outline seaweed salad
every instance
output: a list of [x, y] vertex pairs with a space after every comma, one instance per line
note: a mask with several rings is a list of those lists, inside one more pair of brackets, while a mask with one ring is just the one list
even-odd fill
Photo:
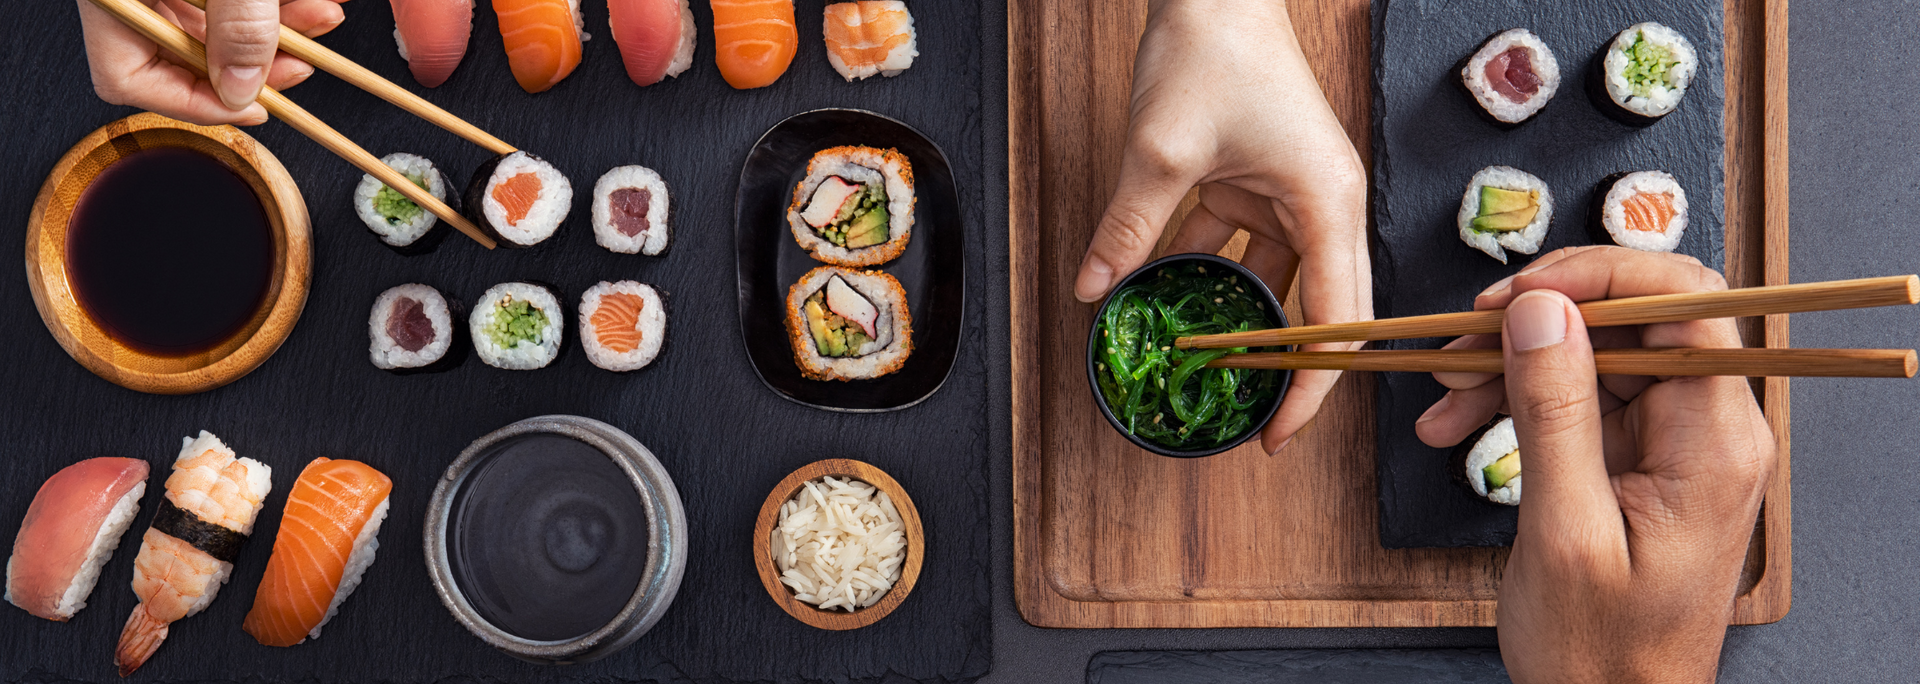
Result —
[[1173, 346], [1177, 337], [1245, 331], [1277, 326], [1261, 298], [1235, 275], [1209, 275], [1204, 263], [1163, 267], [1147, 281], [1123, 288], [1110, 299], [1096, 321], [1099, 336], [1095, 353], [1095, 378], [1109, 409], [1127, 432], [1173, 450], [1195, 450], [1217, 446], [1240, 437], [1254, 427], [1253, 407], [1263, 405], [1279, 393], [1283, 373], [1271, 370], [1203, 368], [1205, 364], [1229, 353], [1246, 352], [1247, 348], [1184, 350]]

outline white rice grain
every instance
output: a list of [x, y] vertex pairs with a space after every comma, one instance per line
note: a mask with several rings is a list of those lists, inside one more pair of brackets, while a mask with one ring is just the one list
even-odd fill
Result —
[[783, 582], [803, 601], [823, 609], [855, 610], [876, 604], [899, 579], [906, 548], [903, 522], [888, 496], [873, 485], [853, 479], [828, 476], [806, 483], [793, 499], [784, 504], [769, 543]]

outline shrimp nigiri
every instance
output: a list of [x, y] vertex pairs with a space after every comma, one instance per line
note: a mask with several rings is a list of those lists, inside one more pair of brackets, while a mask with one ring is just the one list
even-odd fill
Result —
[[126, 677], [148, 660], [168, 635], [171, 623], [202, 611], [212, 602], [232, 571], [232, 562], [249, 535], [255, 519], [270, 488], [271, 468], [252, 459], [240, 458], [214, 435], [204, 430], [195, 438], [186, 438], [165, 485], [166, 490], [136, 558], [132, 587], [140, 603], [133, 609], [114, 654], [120, 675]]
[[29, 507], [19, 531], [6, 570], [5, 599], [37, 617], [64, 622], [84, 607], [101, 569], [109, 559], [138, 512], [149, 468], [146, 461], [128, 458], [104, 457], [84, 460], [59, 470], [42, 485]]
[[577, 0], [492, 0], [512, 72], [518, 84], [528, 93], [542, 93], [567, 77], [577, 66], [581, 58], [583, 41], [590, 37], [582, 31], [582, 21]]
[[360, 582], [362, 574], [372, 563], [379, 545], [376, 537], [387, 512], [392, 480], [377, 470], [359, 461], [318, 458], [307, 465], [292, 486], [265, 573], [242, 628], [265, 646], [287, 647], [317, 636]]
[[447, 80], [460, 63], [467, 49], [472, 26], [473, 0], [390, 0], [396, 26], [394, 36], [399, 53], [408, 63], [415, 80], [425, 87], [437, 87]]
[[696, 28], [688, 0], [608, 0], [610, 33], [620, 50], [625, 68], [631, 80], [641, 86], [653, 85], [668, 77], [676, 77], [690, 67], [694, 53]]
[[716, 61], [724, 79], [735, 89], [750, 89], [770, 85], [784, 73], [796, 52], [798, 39], [792, 0], [710, 0], [714, 18]]
[[824, 35], [830, 63], [848, 81], [867, 78], [876, 74], [892, 77], [910, 67], [914, 57], [918, 56], [913, 20], [904, 2], [897, 0], [861, 0], [826, 5]]

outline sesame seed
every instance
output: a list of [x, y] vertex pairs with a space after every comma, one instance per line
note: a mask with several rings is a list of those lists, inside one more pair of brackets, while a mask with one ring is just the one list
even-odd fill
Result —
[[1114, 347], [1110, 347], [1106, 350], [1108, 354], [1113, 354], [1117, 353], [1117, 351]]
[[1224, 299], [1222, 298], [1217, 297], [1215, 298], [1214, 299], [1214, 303], [1218, 304], [1223, 303]]
[[1235, 291], [1240, 293], [1244, 293], [1244, 289], [1241, 288], [1236, 286]]
[[1153, 424], [1158, 424], [1162, 421], [1163, 414], [1157, 413], [1153, 419]]
[[1169, 351], [1171, 350], [1171, 346], [1162, 346], [1161, 349], [1163, 351]]
[[1204, 266], [1199, 266], [1198, 268], [1197, 266], [1197, 271], [1202, 274], [1206, 273], [1206, 270]]

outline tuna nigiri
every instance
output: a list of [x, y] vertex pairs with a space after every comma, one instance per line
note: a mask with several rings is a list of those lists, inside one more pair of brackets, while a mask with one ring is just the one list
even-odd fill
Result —
[[400, 55], [409, 62], [410, 71], [421, 85], [431, 88], [443, 84], [460, 63], [467, 49], [472, 26], [473, 0], [391, 0], [395, 24], [394, 36]]
[[84, 460], [59, 470], [42, 485], [29, 507], [16, 539], [6, 572], [5, 599], [37, 617], [64, 622], [84, 607], [101, 571], [136, 516], [150, 466], [144, 460], [104, 457]]
[[582, 21], [577, 0], [493, 0], [492, 5], [495, 11], [512, 72], [519, 85], [529, 93], [543, 92], [567, 77], [580, 62], [582, 50], [581, 42], [590, 37], [582, 31]]
[[377, 534], [387, 513], [392, 481], [379, 471], [359, 461], [318, 458], [309, 463], [292, 486], [266, 571], [242, 628], [264, 645], [286, 647], [320, 635], [321, 630], [360, 582], [363, 572], [371, 565], [378, 547]]
[[735, 89], [748, 89], [766, 86], [778, 79], [788, 67], [797, 49], [798, 39], [792, 0], [710, 0], [714, 18], [716, 61], [724, 79]]
[[897, 0], [862, 0], [825, 5], [824, 35], [830, 63], [848, 81], [867, 78], [876, 74], [892, 77], [910, 67], [914, 57], [918, 56], [913, 20], [904, 2]]
[[132, 611], [114, 654], [120, 675], [126, 677], [148, 660], [168, 636], [171, 623], [200, 612], [212, 602], [232, 571], [232, 563], [251, 531], [255, 519], [270, 488], [271, 468], [249, 458], [240, 458], [214, 435], [204, 430], [196, 438], [183, 439], [183, 447], [166, 482], [166, 490], [136, 558], [132, 588], [140, 602]]
[[695, 47], [695, 24], [688, 0], [608, 0], [610, 33], [620, 50], [625, 68], [631, 80], [641, 86], [653, 85], [668, 77], [676, 77], [690, 67]]

